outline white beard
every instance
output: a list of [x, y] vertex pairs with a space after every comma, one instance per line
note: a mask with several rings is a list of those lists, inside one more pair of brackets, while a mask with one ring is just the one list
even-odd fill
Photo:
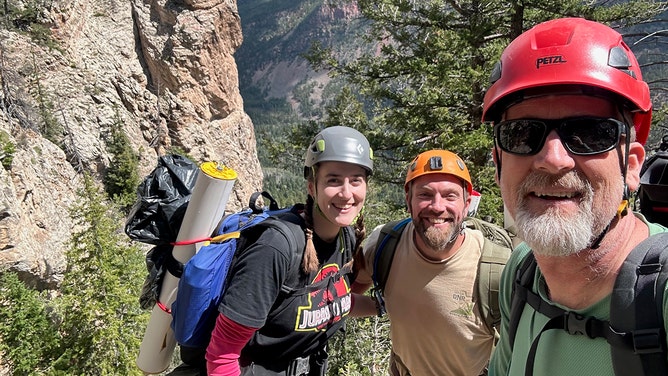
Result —
[[591, 210], [591, 202], [582, 201], [578, 216], [563, 216], [555, 210], [549, 210], [540, 216], [536, 216], [520, 208], [516, 219], [519, 236], [538, 254], [548, 256], [569, 256], [589, 247], [594, 237], [593, 230], [594, 216]]
[[[605, 213], [594, 211], [594, 193], [591, 183], [574, 172], [558, 177], [535, 173], [526, 178], [518, 193], [518, 209], [516, 215], [516, 223], [519, 235], [537, 254], [547, 256], [570, 256], [590, 247], [593, 242], [605, 229], [615, 214], [611, 212], [617, 208], [605, 210]], [[534, 213], [529, 210], [525, 199], [528, 188], [542, 186], [565, 186], [580, 192], [581, 196], [578, 212], [574, 215], [561, 212], [554, 208], [549, 208], [543, 213]]]

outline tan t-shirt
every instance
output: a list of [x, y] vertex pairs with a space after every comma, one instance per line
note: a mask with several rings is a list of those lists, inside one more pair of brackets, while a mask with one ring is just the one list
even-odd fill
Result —
[[[494, 336], [487, 328], [480, 314], [480, 308], [476, 306], [477, 290], [474, 286], [484, 238], [478, 230], [465, 229], [466, 237], [458, 252], [447, 260], [436, 262], [426, 260], [418, 251], [413, 240], [414, 234], [413, 224], [409, 222], [400, 238], [386, 285], [384, 297], [389, 318], [393, 351], [407, 369], [400, 370], [401, 375], [425, 376], [430, 375], [479, 375], [487, 364], [493, 347]], [[381, 225], [369, 235], [364, 247], [366, 265], [356, 279], [361, 283], [372, 283], [371, 276], [375, 245], [378, 239]]]

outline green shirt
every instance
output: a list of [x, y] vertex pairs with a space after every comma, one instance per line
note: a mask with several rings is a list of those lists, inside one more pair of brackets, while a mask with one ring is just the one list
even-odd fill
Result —
[[[608, 376], [614, 374], [612, 366], [610, 347], [604, 338], [591, 339], [583, 335], [571, 335], [563, 330], [547, 330], [541, 335], [536, 352], [533, 376], [548, 375], [588, 376], [603, 375]], [[531, 250], [525, 243], [521, 243], [513, 252], [502, 274], [500, 293], [500, 307], [502, 315], [501, 330], [501, 337], [492, 357], [489, 369], [489, 376], [512, 375], [524, 376], [527, 357], [533, 341], [547, 322], [548, 318], [534, 310], [529, 304], [525, 304], [523, 313], [517, 329], [514, 348], [510, 348], [509, 338], [503, 334], [508, 332], [512, 290], [516, 271]], [[593, 316], [601, 320], [609, 320], [610, 299], [609, 295], [588, 308], [574, 311], [585, 316]], [[548, 297], [544, 278], [538, 267], [531, 289], [539, 294], [543, 300], [566, 310], [566, 308], [550, 301]], [[647, 223], [642, 215], [635, 214], [649, 225], [650, 236], [668, 229], [656, 224]], [[664, 298], [664, 318], [668, 316], [668, 299]], [[668, 320], [664, 320], [664, 325], [668, 333]], [[667, 291], [664, 286], [664, 297]]]

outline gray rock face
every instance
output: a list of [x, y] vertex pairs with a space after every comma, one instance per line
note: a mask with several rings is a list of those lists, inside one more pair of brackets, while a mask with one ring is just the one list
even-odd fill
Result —
[[[199, 163], [212, 160], [219, 161], [235, 170], [239, 175], [227, 210], [240, 209], [252, 192], [261, 188], [262, 174], [258, 160], [253, 124], [243, 109], [243, 102], [239, 93], [237, 68], [233, 55], [243, 39], [235, 0], [192, 0], [178, 1], [156, 0], [58, 0], [40, 16], [52, 42], [39, 44], [31, 40], [29, 33], [0, 30], [0, 157], [5, 143], [15, 146], [12, 163], [8, 169], [0, 167], [0, 269], [10, 268], [21, 273], [24, 280], [39, 288], [57, 288], [65, 267], [64, 253], [71, 233], [76, 230], [68, 212], [81, 185], [80, 172], [84, 169], [101, 181], [104, 171], [112, 162], [104, 144], [111, 127], [121, 125], [140, 158], [140, 175], [145, 176], [154, 168], [158, 157], [175, 147], [186, 152]], [[46, 138], [48, 127], [62, 128], [53, 136]]]

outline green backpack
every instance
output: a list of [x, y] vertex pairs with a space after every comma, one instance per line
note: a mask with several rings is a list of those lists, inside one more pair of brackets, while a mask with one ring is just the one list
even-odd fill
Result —
[[[482, 317], [491, 332], [499, 325], [501, 317], [499, 306], [499, 287], [501, 273], [512, 250], [512, 242], [509, 233], [501, 227], [474, 217], [468, 217], [464, 219], [465, 227], [480, 230], [485, 238], [480, 260], [478, 265], [477, 284]], [[378, 304], [380, 316], [386, 313], [384, 305], [383, 294], [398, 240], [406, 225], [412, 219], [406, 219], [389, 222], [382, 227], [376, 246], [374, 258], [372, 278], [374, 286], [372, 292]]]

